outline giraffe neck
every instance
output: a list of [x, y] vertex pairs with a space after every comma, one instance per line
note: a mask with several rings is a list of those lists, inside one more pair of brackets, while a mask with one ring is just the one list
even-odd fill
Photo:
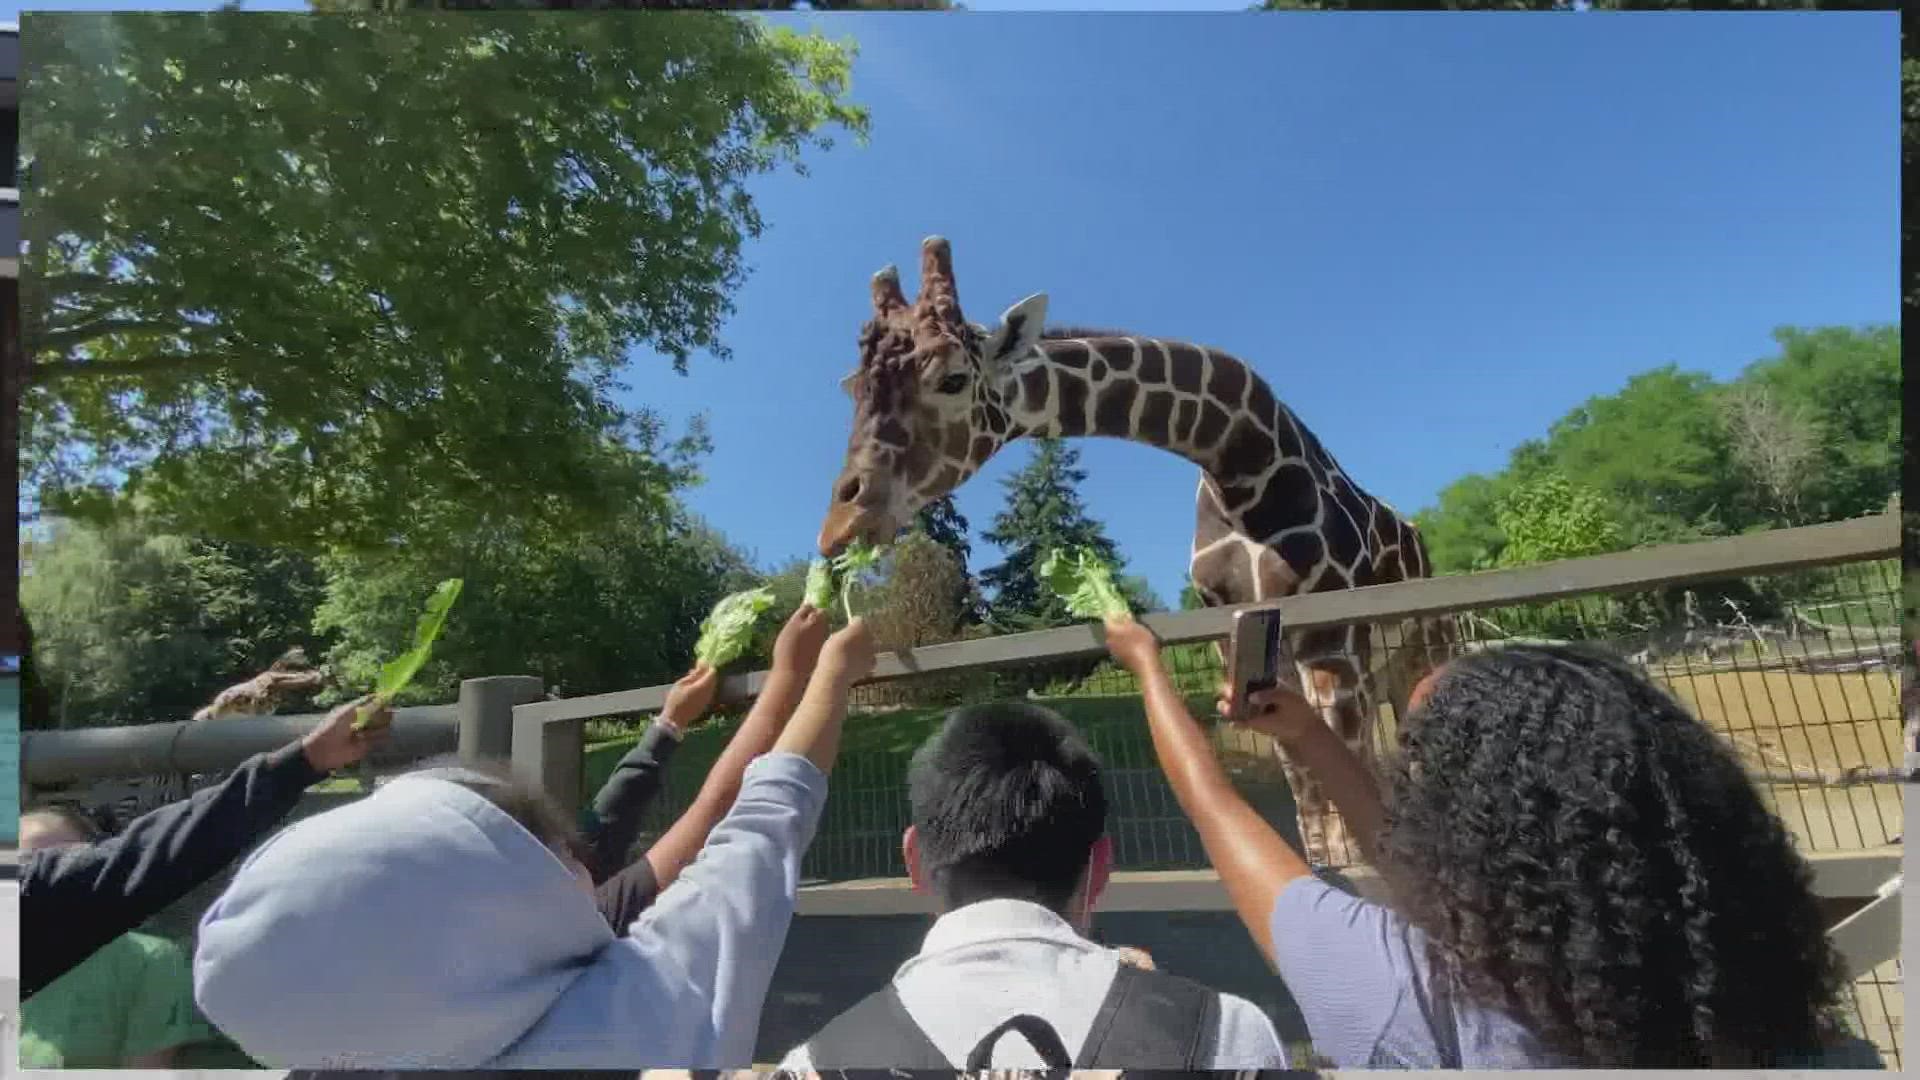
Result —
[[1063, 437], [1116, 437], [1165, 449], [1198, 465], [1223, 488], [1257, 481], [1289, 458], [1307, 464], [1323, 456], [1317, 441], [1275, 397], [1264, 381], [1238, 358], [1185, 343], [1133, 337], [1043, 340], [1036, 348], [1037, 357], [1020, 366], [1006, 390], [1006, 407], [1017, 434]]

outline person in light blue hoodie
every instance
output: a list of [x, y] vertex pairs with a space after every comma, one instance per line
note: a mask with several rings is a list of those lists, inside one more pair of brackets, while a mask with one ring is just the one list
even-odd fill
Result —
[[295, 1069], [509, 1069], [740, 1068], [750, 1066], [762, 1005], [793, 914], [800, 862], [820, 817], [851, 686], [871, 670], [875, 645], [858, 619], [828, 640], [800, 703], [771, 752], [748, 766], [736, 801], [695, 860], [622, 935], [615, 935], [595, 905], [591, 879], [567, 820], [536, 793], [481, 770], [431, 768], [397, 779], [366, 799], [296, 824], [259, 848], [201, 920], [194, 969], [196, 999], [206, 1017], [262, 1064]]

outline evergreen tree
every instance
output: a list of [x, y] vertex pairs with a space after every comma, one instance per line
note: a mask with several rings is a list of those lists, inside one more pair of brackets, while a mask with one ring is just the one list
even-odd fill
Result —
[[1089, 515], [1076, 490], [1087, 474], [1078, 467], [1078, 452], [1057, 439], [1036, 439], [1032, 459], [1025, 467], [1002, 483], [1007, 495], [1005, 506], [984, 538], [1004, 550], [1005, 560], [981, 574], [982, 583], [992, 590], [987, 619], [998, 631], [1007, 632], [1070, 625], [1079, 622], [1037, 577], [1038, 566], [1052, 548], [1086, 547], [1113, 566], [1117, 577], [1123, 564], [1114, 543], [1106, 536], [1103, 525]]

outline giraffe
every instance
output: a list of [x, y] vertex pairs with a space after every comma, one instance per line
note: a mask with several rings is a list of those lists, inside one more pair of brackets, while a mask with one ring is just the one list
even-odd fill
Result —
[[[1164, 448], [1201, 468], [1190, 564], [1192, 581], [1208, 606], [1233, 605], [1418, 578], [1431, 572], [1425, 546], [1412, 523], [1356, 485], [1314, 435], [1249, 366], [1226, 353], [1188, 343], [1107, 331], [1045, 328], [1047, 297], [1038, 293], [1011, 306], [992, 329], [966, 321], [958, 303], [950, 245], [938, 236], [922, 243], [920, 293], [909, 305], [894, 266], [885, 267], [871, 279], [873, 314], [859, 335], [859, 367], [841, 382], [855, 406], [852, 433], [817, 544], [830, 557], [855, 540], [884, 545], [910, 523], [917, 508], [958, 488], [1004, 445], [1023, 436], [1120, 438]], [[1314, 628], [1291, 636], [1301, 689], [1341, 738], [1371, 763], [1374, 707], [1369, 627]], [[1274, 747], [1296, 804], [1300, 834], [1310, 860], [1329, 866], [1358, 854], [1317, 784]], [[1433, 667], [1429, 647], [1452, 635], [1409, 622], [1395, 656], [1394, 686], [1400, 699]]]
[[310, 670], [303, 650], [295, 647], [273, 662], [265, 672], [221, 690], [209, 704], [196, 712], [191, 719], [200, 722], [235, 715], [270, 715], [286, 700], [294, 695], [316, 691], [326, 684], [328, 676], [325, 670]]

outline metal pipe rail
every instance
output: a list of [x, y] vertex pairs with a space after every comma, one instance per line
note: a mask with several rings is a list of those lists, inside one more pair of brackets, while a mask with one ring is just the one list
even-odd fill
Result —
[[[325, 719], [326, 714], [235, 716], [199, 722], [181, 721], [132, 726], [22, 732], [21, 780], [31, 787], [118, 776], [215, 773], [231, 769], [253, 755], [275, 749], [299, 739]], [[393, 738], [378, 756], [382, 759], [415, 759], [455, 751], [459, 727], [455, 705], [394, 709]]]

